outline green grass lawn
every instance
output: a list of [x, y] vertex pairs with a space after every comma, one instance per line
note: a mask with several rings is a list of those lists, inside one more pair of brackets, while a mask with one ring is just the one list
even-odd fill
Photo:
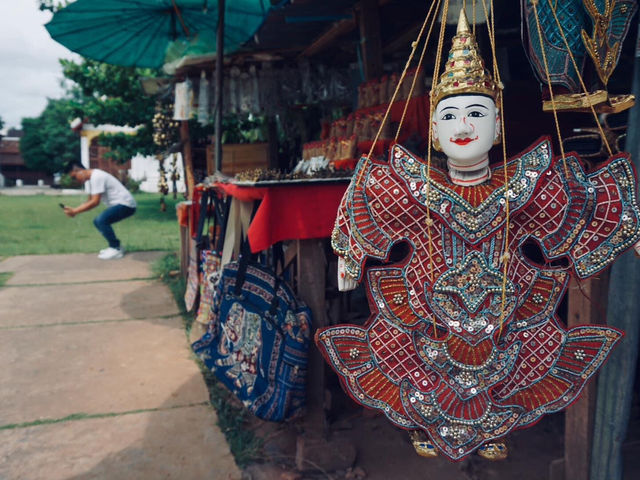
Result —
[[[102, 236], [92, 223], [97, 214], [105, 209], [103, 205], [72, 218], [65, 216], [58, 203], [76, 206], [86, 200], [87, 196], [53, 196], [37, 195], [35, 196], [0, 196], [0, 257], [29, 254], [79, 253], [88, 252], [95, 253], [108, 246]], [[139, 206], [135, 215], [115, 224], [114, 229], [123, 246], [127, 251], [156, 250], [178, 251], [180, 246], [179, 227], [176, 215], [175, 204], [182, 199], [174, 200], [170, 196], [166, 197], [166, 212], [160, 212], [160, 194], [141, 193], [134, 195]]]

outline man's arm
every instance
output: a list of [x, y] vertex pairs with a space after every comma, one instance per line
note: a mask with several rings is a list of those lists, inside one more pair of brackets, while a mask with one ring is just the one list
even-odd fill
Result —
[[92, 209], [99, 205], [100, 201], [100, 194], [94, 194], [90, 195], [87, 201], [75, 208], [69, 207], [65, 207], [64, 211], [67, 216], [72, 217], [78, 214]]

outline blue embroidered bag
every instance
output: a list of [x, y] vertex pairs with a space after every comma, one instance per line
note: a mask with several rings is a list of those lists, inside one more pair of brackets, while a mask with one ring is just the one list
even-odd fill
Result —
[[236, 395], [253, 414], [262, 419], [272, 421], [283, 421], [303, 414], [306, 394], [305, 386], [311, 319], [310, 309], [296, 299], [290, 287], [267, 267], [249, 262], [247, 254], [238, 262], [231, 262], [224, 267], [214, 294], [212, 319], [207, 333], [192, 345], [194, 352], [227, 388]]

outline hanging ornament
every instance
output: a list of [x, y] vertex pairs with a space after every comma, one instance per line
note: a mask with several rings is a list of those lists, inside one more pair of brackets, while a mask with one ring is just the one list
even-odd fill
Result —
[[193, 107], [194, 103], [194, 96], [192, 82], [188, 79], [183, 82], [179, 82], [175, 84], [174, 97], [174, 103], [173, 120], [187, 120], [191, 119], [195, 112]]
[[[628, 32], [632, 18], [637, 9], [637, 2], [630, 0], [602, 1], [590, 0], [565, 0], [561, 2], [546, 0], [522, 0], [523, 39], [525, 43], [525, 50], [535, 73], [548, 90], [555, 90], [555, 100], [543, 99], [543, 111], [557, 110], [588, 111], [593, 105], [599, 113], [611, 113], [623, 111], [633, 106], [635, 100], [632, 95], [611, 95], [606, 91], [609, 78], [618, 64], [622, 44]], [[595, 69], [596, 77], [583, 79], [583, 75], [590, 69]]]
[[158, 165], [159, 165], [158, 169], [159, 175], [158, 184], [158, 188], [159, 192], [163, 195], [167, 195], [169, 190], [166, 176], [166, 172], [163, 165], [163, 160], [160, 155], [158, 158]]
[[171, 116], [172, 104], [159, 100], [156, 102], [154, 115], [152, 119], [153, 133], [152, 137], [154, 142], [162, 152], [167, 149], [179, 140], [178, 122], [172, 119]]

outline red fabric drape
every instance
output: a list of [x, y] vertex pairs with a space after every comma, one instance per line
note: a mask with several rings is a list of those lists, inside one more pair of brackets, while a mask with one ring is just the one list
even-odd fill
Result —
[[[348, 181], [332, 184], [261, 187], [247, 187], [230, 184], [215, 184], [215, 190], [243, 201], [262, 200], [251, 223], [248, 234], [252, 252], [259, 252], [280, 241], [286, 240], [320, 238], [330, 237], [333, 228], [339, 204], [348, 185]], [[197, 187], [194, 191], [193, 202], [189, 210], [191, 233], [195, 238], [200, 210], [200, 201], [204, 187]]]
[[282, 240], [305, 239], [329, 237], [333, 228], [339, 204], [348, 184], [347, 182], [338, 184], [299, 186], [280, 186], [267, 188], [263, 199], [248, 230], [249, 241], [253, 252], [259, 252]]

